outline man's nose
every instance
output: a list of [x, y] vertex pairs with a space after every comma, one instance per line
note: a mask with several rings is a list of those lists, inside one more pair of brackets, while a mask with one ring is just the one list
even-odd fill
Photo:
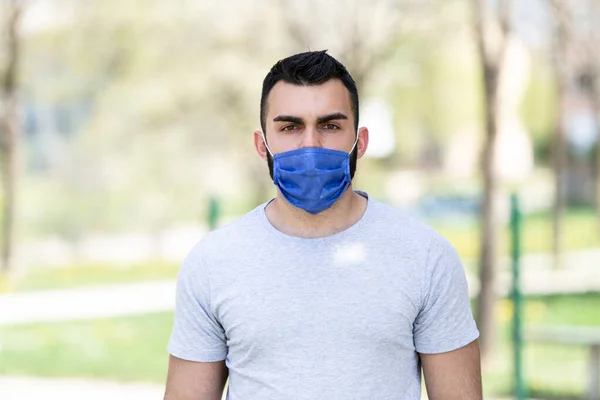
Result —
[[317, 128], [311, 127], [307, 127], [303, 133], [302, 141], [299, 147], [322, 147], [321, 140], [321, 135]]

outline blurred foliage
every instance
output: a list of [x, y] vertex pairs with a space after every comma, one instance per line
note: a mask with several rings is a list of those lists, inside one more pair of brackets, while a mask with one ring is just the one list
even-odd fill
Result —
[[[392, 155], [384, 159], [362, 158], [356, 183], [376, 198], [387, 199], [386, 183], [396, 171], [435, 168], [440, 173], [441, 152], [459, 135], [473, 133], [472, 148], [478, 149], [482, 114], [481, 81], [469, 23], [469, 3], [437, 1], [411, 2], [339, 0], [331, 3], [272, 0], [265, 2], [200, 2], [181, 0], [170, 2], [133, 0], [124, 4], [116, 0], [84, 2], [73, 0], [54, 0], [46, 10], [48, 21], [59, 21], [25, 33], [21, 77], [26, 132], [23, 159], [27, 162], [19, 210], [21, 238], [54, 234], [75, 242], [90, 232], [145, 231], [156, 233], [174, 224], [202, 221], [209, 196], [224, 198], [226, 214], [239, 215], [275, 194], [263, 161], [253, 152], [252, 131], [259, 128], [258, 110], [262, 80], [273, 62], [294, 52], [324, 48], [345, 63], [358, 82], [362, 100], [385, 99], [393, 109], [396, 146]], [[538, 165], [547, 166], [554, 111], [553, 83], [545, 49], [533, 46], [531, 78], [520, 113], [532, 136]], [[447, 180], [426, 185], [427, 192], [445, 192], [458, 182]], [[479, 191], [479, 176], [472, 176], [463, 183]], [[432, 149], [439, 154], [424, 165], [425, 154]], [[339, 16], [333, 24], [330, 17], [334, 12]], [[315, 15], [317, 5], [323, 12]]]
[[[50, 106], [58, 103], [85, 104], [83, 123], [75, 134], [64, 139], [44, 169], [36, 171], [40, 179], [60, 183], [59, 195], [63, 197], [65, 213], [49, 225], [70, 219], [83, 230], [128, 229], [159, 229], [174, 221], [196, 217], [208, 193], [212, 191], [229, 194], [236, 189], [251, 190], [253, 179], [230, 181], [240, 172], [252, 153], [251, 142], [252, 123], [249, 117], [250, 93], [257, 94], [261, 80], [252, 70], [249, 43], [257, 43], [249, 33], [263, 34], [255, 18], [240, 18], [241, 27], [225, 30], [209, 18], [219, 10], [209, 10], [218, 6], [192, 2], [174, 3], [133, 1], [124, 6], [117, 1], [83, 3], [62, 1], [64, 7], [70, 6], [76, 17], [71, 23], [28, 37], [23, 82], [28, 102]], [[225, 175], [224, 182], [209, 178], [216, 168]], [[108, 222], [99, 215], [115, 219]], [[274, 57], [259, 57], [253, 59], [270, 59]]]
[[[133, 0], [125, 5], [118, 1], [88, 2], [56, 0], [60, 23], [27, 33], [21, 78], [26, 109], [37, 112], [60, 109], [70, 115], [69, 123], [45, 126], [45, 137], [27, 138], [28, 173], [23, 185], [27, 198], [20, 210], [25, 221], [23, 236], [54, 232], [73, 241], [90, 231], [114, 231], [136, 229], [158, 231], [178, 221], [197, 221], [212, 194], [249, 209], [274, 193], [263, 161], [253, 153], [252, 130], [259, 128], [258, 109], [262, 79], [274, 61], [299, 50], [326, 48], [345, 63], [358, 81], [363, 100], [370, 97], [387, 98], [394, 109], [398, 149], [391, 160], [362, 159], [365, 168], [383, 182], [392, 169], [414, 165], [422, 148], [432, 141], [445, 143], [456, 130], [480, 120], [479, 92], [469, 33], [464, 24], [469, 8], [460, 2], [390, 2], [381, 0], [367, 4], [347, 0], [328, 5], [345, 16], [331, 25], [328, 12], [315, 16], [310, 4], [277, 1], [228, 4], [185, 1], [166, 2]], [[370, 188], [373, 196], [384, 195], [381, 184]], [[370, 176], [358, 181], [369, 186]]]

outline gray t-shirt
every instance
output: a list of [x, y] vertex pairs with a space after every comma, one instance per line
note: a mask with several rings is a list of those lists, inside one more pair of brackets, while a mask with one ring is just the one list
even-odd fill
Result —
[[227, 399], [232, 400], [354, 400], [412, 400], [421, 398], [421, 379], [419, 353], [443, 353], [465, 346], [479, 336], [470, 308], [465, 274], [456, 251], [443, 237], [427, 226], [380, 202], [370, 199], [362, 219], [346, 230], [324, 238], [309, 239], [288, 236], [275, 229], [266, 217], [264, 204], [231, 223], [208, 234], [194, 247], [182, 266], [178, 279], [174, 326], [168, 347], [169, 353], [181, 359], [202, 362], [225, 361], [230, 373]]

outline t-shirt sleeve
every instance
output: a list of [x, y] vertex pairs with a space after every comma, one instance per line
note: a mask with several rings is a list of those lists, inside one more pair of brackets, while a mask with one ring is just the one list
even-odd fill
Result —
[[433, 238], [423, 280], [422, 297], [422, 304], [413, 327], [414, 343], [417, 352], [427, 354], [443, 353], [458, 349], [470, 343], [479, 337], [479, 332], [476, 326], [471, 309], [465, 272], [456, 251], [446, 239], [439, 237]]
[[227, 353], [225, 331], [214, 314], [211, 305], [210, 280], [203, 258], [196, 247], [188, 256], [183, 263], [178, 276], [176, 290], [176, 300], [173, 329], [167, 348], [169, 353], [174, 356], [186, 360], [200, 362], [213, 362], [225, 360]]

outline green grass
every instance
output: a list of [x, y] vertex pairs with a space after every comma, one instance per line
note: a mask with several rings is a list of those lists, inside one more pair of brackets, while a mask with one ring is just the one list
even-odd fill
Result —
[[[38, 324], [16, 327], [7, 327], [0, 331], [0, 374], [15, 374], [22, 375], [91, 377], [122, 381], [150, 381], [160, 383], [164, 382], [167, 363], [166, 345], [172, 326], [172, 313], [159, 313], [133, 317], [64, 323]], [[525, 344], [524, 366], [530, 390], [538, 394], [560, 396], [581, 396], [584, 392], [586, 375], [587, 351], [585, 347], [543, 344]], [[525, 318], [528, 324], [563, 324], [600, 326], [600, 293], [579, 295], [549, 296], [530, 297], [526, 303]], [[498, 336], [491, 363], [484, 372], [484, 387], [487, 395], [509, 394], [512, 383], [512, 352], [510, 344], [510, 303], [504, 300], [498, 303]]]
[[[526, 342], [524, 346], [523, 362], [526, 381], [530, 394], [540, 398], [582, 398], [585, 392], [587, 375], [588, 349], [584, 346]], [[600, 326], [600, 292], [576, 295], [530, 296], [525, 303], [524, 318], [526, 325], [551, 325]], [[498, 325], [497, 340], [491, 363], [484, 372], [484, 389], [489, 394], [508, 394], [512, 385], [512, 354], [510, 324], [512, 312], [511, 303], [503, 299], [498, 306]]]
[[52, 269], [35, 269], [26, 274], [23, 278], [15, 280], [0, 286], [0, 292], [41, 290], [50, 289], [58, 289], [78, 287], [90, 285], [116, 283], [135, 282], [164, 279], [175, 279], [180, 265], [156, 262], [154, 263], [140, 264], [124, 267], [100, 264], [94, 265], [85, 265]]
[[[600, 220], [593, 210], [582, 210], [574, 209], [567, 212], [564, 221], [564, 250], [569, 251], [600, 247]], [[460, 224], [452, 224], [429, 221], [429, 223], [447, 238], [456, 248], [461, 257], [465, 259], [474, 259], [478, 257], [479, 251], [480, 233], [479, 222], [473, 219], [464, 221]], [[549, 213], [540, 213], [526, 216], [523, 221], [522, 247], [523, 253], [551, 252], [552, 234], [552, 221]], [[499, 247], [499, 253], [507, 255], [509, 251], [509, 229], [506, 224], [500, 228]]]
[[[586, 370], [588, 355], [588, 348], [581, 346], [575, 346], [541, 343], [525, 343], [523, 353], [523, 363], [525, 382], [529, 395], [534, 398], [583, 398], [587, 384], [587, 375]], [[490, 366], [484, 370], [483, 376], [484, 392], [488, 395], [508, 397], [512, 394], [513, 381], [512, 366], [512, 347], [510, 343], [509, 334], [507, 330], [499, 336], [494, 351], [495, 355]]]
[[144, 381], [165, 382], [168, 355], [166, 349], [167, 342], [172, 326], [172, 313], [160, 313], [141, 316], [102, 320], [30, 325], [0, 329], [0, 374], [27, 375], [50, 377], [68, 376], [102, 378], [121, 381]]

